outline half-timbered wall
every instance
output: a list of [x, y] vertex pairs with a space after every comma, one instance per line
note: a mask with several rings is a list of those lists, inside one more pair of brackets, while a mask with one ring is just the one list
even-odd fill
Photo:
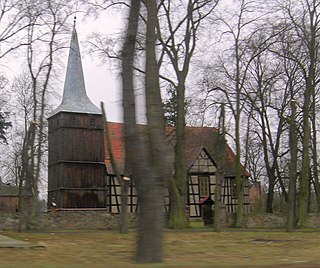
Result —
[[[118, 180], [116, 176], [110, 175], [109, 177], [108, 175], [109, 189], [108, 203], [109, 211], [112, 213], [120, 213], [121, 211], [121, 195], [122, 193], [121, 188], [121, 184]], [[128, 212], [135, 213], [138, 211], [138, 199], [136, 189], [133, 180], [131, 180], [127, 183], [129, 184], [128, 189], [128, 201], [127, 206]]]
[[[221, 198], [223, 203], [226, 205], [227, 209], [228, 213], [229, 212], [235, 213], [237, 210], [237, 204], [238, 200], [237, 197], [236, 182], [234, 177], [230, 178], [224, 178], [224, 179], [222, 183], [222, 194]], [[248, 180], [244, 178], [244, 213], [250, 213], [249, 192]]]
[[[188, 171], [188, 204], [187, 211], [190, 217], [201, 217], [201, 211], [199, 201], [206, 196], [210, 196], [212, 200], [215, 200], [216, 174], [217, 169], [213, 161], [205, 149], [203, 149], [198, 156]], [[108, 175], [108, 190], [109, 194], [108, 199], [108, 207], [110, 212], [115, 213], [119, 213], [121, 210], [121, 184], [114, 175]], [[227, 208], [227, 212], [236, 212], [237, 206], [237, 201], [235, 185], [235, 178], [224, 178], [221, 187], [222, 202]], [[133, 180], [130, 180], [128, 191], [128, 212], [134, 213], [138, 211], [138, 198], [135, 186]], [[244, 194], [244, 209], [245, 213], [249, 213], [249, 206], [248, 183], [245, 179]], [[169, 197], [167, 194], [164, 201], [165, 205], [165, 211], [169, 213]]]
[[188, 179], [189, 183], [188, 190], [188, 201], [189, 213], [190, 217], [201, 217], [201, 211], [200, 207], [199, 202], [203, 197], [210, 196], [214, 201], [214, 196], [216, 183], [216, 179], [215, 172], [217, 171], [216, 167], [206, 151], [203, 149], [198, 156], [190, 168], [188, 172]]
[[[121, 211], [121, 196], [122, 192], [121, 185], [116, 176], [112, 175], [108, 175], [108, 192], [110, 193], [108, 197], [108, 207], [110, 212], [113, 213], [120, 213]], [[138, 202], [139, 204], [137, 192], [134, 182], [134, 180], [130, 180], [129, 182], [128, 193], [127, 211], [131, 213], [135, 213], [138, 212], [139, 207]], [[165, 207], [165, 211], [168, 212], [169, 208], [169, 197], [167, 194], [165, 197], [164, 203]]]
[[102, 115], [94, 114], [84, 114], [60, 112], [49, 119], [49, 157], [48, 194], [48, 204], [55, 203], [57, 208], [106, 208], [107, 204], [107, 184], [105, 174], [104, 151], [103, 142], [104, 144], [104, 130], [102, 126]]
[[[201, 210], [199, 205], [199, 201], [206, 196], [210, 196], [212, 200], [215, 200], [215, 194], [216, 178], [215, 173], [217, 169], [214, 163], [204, 148], [190, 168], [188, 174], [189, 185], [188, 190], [189, 190], [188, 197], [189, 212], [191, 217], [201, 217]], [[236, 212], [237, 206], [237, 200], [235, 184], [235, 178], [225, 178], [222, 180], [221, 191], [221, 196], [222, 202], [227, 208], [227, 212]], [[244, 212], [247, 213], [249, 212], [249, 205], [248, 182], [245, 178], [244, 181]]]

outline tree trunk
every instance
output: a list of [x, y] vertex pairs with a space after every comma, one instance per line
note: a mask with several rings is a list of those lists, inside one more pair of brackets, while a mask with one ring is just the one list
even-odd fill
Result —
[[[161, 29], [160, 22], [157, 26], [157, 31], [160, 43], [165, 53], [168, 57], [173, 68], [177, 82], [173, 82], [173, 80], [169, 79], [170, 83], [175, 86], [176, 91], [176, 118], [175, 122], [176, 128], [176, 136], [174, 172], [174, 181], [168, 181], [170, 198], [169, 227], [175, 229], [183, 229], [189, 226], [188, 219], [186, 213], [186, 209], [188, 189], [188, 181], [185, 152], [185, 112], [186, 108], [185, 101], [185, 92], [186, 80], [190, 67], [192, 57], [196, 47], [197, 37], [197, 32], [199, 31], [201, 22], [210, 14], [217, 5], [217, 1], [197, 1], [189, 0], [182, 3], [173, 4], [169, 1], [159, 1], [159, 8], [161, 11], [161, 17], [166, 24], [165, 29]], [[178, 10], [182, 8], [180, 13], [181, 20], [177, 17], [172, 15], [173, 9]]]
[[185, 195], [182, 194], [177, 185], [176, 179], [173, 178], [169, 180], [168, 185], [170, 204], [170, 210], [168, 227], [172, 229], [183, 229], [187, 227], [188, 225], [185, 208], [186, 208], [186, 202]]
[[320, 213], [320, 191], [319, 176], [318, 163], [318, 159], [317, 144], [318, 146], [317, 137], [317, 113], [316, 109], [317, 99], [317, 95], [315, 91], [315, 88], [313, 86], [312, 99], [312, 122], [311, 120], [312, 128], [312, 148], [313, 174], [314, 178], [313, 179], [315, 187], [316, 198], [317, 206], [317, 212]]
[[[138, 194], [140, 194], [139, 187], [139, 181], [143, 181], [145, 175], [148, 179], [148, 173], [144, 174], [146, 167], [146, 152], [145, 145], [143, 142], [136, 123], [136, 118], [135, 97], [133, 76], [134, 64], [135, 48], [137, 33], [139, 16], [140, 6], [141, 5], [140, 0], [132, 0], [130, 10], [125, 41], [122, 50], [122, 72], [123, 94], [124, 130], [125, 148], [125, 154], [126, 158], [125, 160], [132, 173], [132, 179], [134, 179], [136, 183]], [[143, 215], [139, 214], [139, 224], [141, 227], [141, 218]], [[137, 244], [141, 243], [141, 239], [138, 238]], [[139, 198], [142, 203], [143, 197], [139, 197]]]
[[170, 187], [169, 189], [170, 193], [170, 207], [169, 224], [169, 228], [176, 229], [183, 229], [188, 227], [189, 225], [186, 213], [187, 195], [187, 190], [188, 182], [186, 162], [185, 153], [185, 76], [181, 75], [179, 78], [179, 84], [177, 90], [177, 108], [176, 131], [176, 137], [174, 171], [174, 182], [169, 183]]
[[310, 138], [309, 118], [310, 112], [310, 104], [312, 95], [315, 94], [316, 84], [316, 67], [318, 55], [318, 49], [317, 34], [319, 30], [318, 25], [317, 16], [318, 18], [317, 9], [318, 5], [315, 0], [310, 3], [307, 0], [308, 11], [307, 9], [308, 20], [306, 24], [303, 28], [307, 25], [308, 29], [307, 28], [303, 34], [307, 33], [304, 41], [307, 44], [308, 58], [309, 63], [308, 68], [305, 72], [305, 81], [306, 85], [304, 94], [303, 107], [302, 111], [303, 115], [303, 119], [302, 156], [302, 164], [300, 176], [300, 186], [298, 208], [298, 226], [304, 226], [307, 218], [308, 200], [310, 185]]
[[[119, 228], [120, 233], [128, 233], [127, 215], [127, 211], [128, 189], [128, 182], [124, 177], [123, 179], [121, 175], [119, 172], [118, 167], [115, 161], [113, 152], [111, 144], [111, 140], [108, 126], [107, 121], [107, 116], [104, 108], [104, 104], [105, 103], [101, 102], [101, 109], [103, 117], [103, 121], [102, 121], [105, 132], [106, 143], [107, 151], [108, 151], [113, 172], [116, 176], [117, 179], [121, 186], [121, 208], [120, 215]], [[128, 166], [125, 163], [125, 167]], [[126, 168], [125, 168], [125, 172], [126, 172]]]
[[217, 144], [218, 148], [219, 148], [220, 154], [218, 154], [219, 163], [217, 172], [216, 177], [215, 196], [214, 223], [214, 230], [218, 233], [221, 229], [221, 184], [224, 178], [225, 164], [226, 159], [225, 159], [227, 147], [226, 148], [225, 133], [225, 115], [224, 104], [222, 104], [221, 109], [221, 114], [219, 120], [219, 138], [218, 140], [219, 144]]
[[240, 133], [240, 89], [238, 89], [237, 92], [237, 101], [236, 122], [236, 127], [235, 125], [236, 131], [235, 135], [236, 137], [236, 153], [235, 166], [236, 176], [235, 180], [236, 182], [237, 204], [237, 209], [236, 213], [235, 224], [234, 224], [236, 228], [242, 227], [243, 211], [243, 204], [244, 200], [243, 193], [243, 178], [241, 168], [241, 161], [240, 163], [241, 157], [240, 158], [241, 154]]
[[155, 28], [157, 21], [157, 9], [156, 2], [151, 0], [146, 2], [148, 16], [147, 23], [146, 46], [146, 74], [145, 78], [146, 96], [146, 111], [148, 123], [147, 130], [143, 136], [136, 123], [136, 118], [135, 99], [133, 77], [135, 47], [138, 24], [140, 5], [140, 1], [136, 0], [132, 0], [126, 37], [123, 47], [122, 62], [123, 99], [124, 117], [125, 151], [132, 174], [132, 176], [135, 181], [138, 193], [139, 203], [138, 238], [136, 250], [136, 261], [140, 263], [145, 263], [160, 262], [162, 259], [162, 234], [164, 215], [164, 189], [165, 151], [165, 143], [164, 120], [160, 91], [158, 67], [156, 62], [155, 45], [156, 37], [155, 32]]
[[267, 198], [266, 205], [266, 213], [273, 213], [273, 209], [274, 191], [276, 179], [274, 173], [274, 172], [267, 173], [269, 177], [268, 182], [269, 183], [268, 188]]
[[294, 101], [292, 99], [291, 104], [291, 111], [290, 132], [289, 143], [290, 149], [290, 173], [289, 182], [288, 199], [288, 203], [287, 226], [287, 231], [291, 233], [294, 229], [295, 223], [295, 200], [296, 190], [297, 168], [297, 142], [296, 117], [296, 105]]
[[143, 263], [161, 262], [162, 258], [162, 236], [164, 221], [164, 177], [166, 166], [166, 150], [164, 116], [161, 97], [159, 79], [159, 71], [156, 56], [155, 45], [156, 41], [157, 9], [157, 5], [156, 0], [150, 0], [146, 2], [147, 12], [146, 52], [146, 72], [145, 76], [146, 110], [147, 119], [148, 123], [147, 127], [148, 149], [148, 158], [149, 178], [139, 182], [140, 202], [139, 235], [139, 240], [136, 257], [138, 262]]
[[20, 203], [19, 205], [20, 209], [19, 214], [19, 220], [18, 231], [21, 232], [26, 231], [30, 227], [29, 224], [31, 212], [31, 207], [32, 203], [30, 202], [32, 197], [32, 187], [34, 172], [33, 158], [33, 154], [34, 138], [36, 129], [36, 125], [33, 121], [30, 125], [25, 138], [22, 153], [22, 166], [20, 183], [19, 188]]
[[119, 226], [119, 231], [124, 234], [128, 233], [128, 195], [129, 183], [130, 181], [128, 179], [127, 181], [125, 177], [120, 180], [121, 186], [121, 208]]
[[306, 219], [307, 215], [308, 199], [308, 192], [309, 184], [310, 176], [309, 178], [310, 161], [309, 157], [310, 139], [309, 117], [310, 99], [310, 89], [311, 85], [310, 79], [307, 79], [307, 83], [305, 92], [304, 96], [303, 113], [303, 126], [302, 149], [302, 164], [301, 171], [299, 179], [300, 179], [299, 201], [298, 204], [298, 221], [297, 226], [304, 226]]

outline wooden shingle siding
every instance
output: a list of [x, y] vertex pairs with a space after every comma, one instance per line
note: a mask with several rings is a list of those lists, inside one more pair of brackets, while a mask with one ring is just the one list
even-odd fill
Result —
[[104, 131], [102, 123], [102, 115], [68, 113], [60, 112], [49, 119], [49, 168], [48, 183], [48, 199], [49, 207], [52, 202], [56, 204], [58, 208], [106, 208], [107, 204], [108, 186], [105, 175], [104, 138]]
[[[104, 132], [102, 126], [101, 115], [91, 115], [75, 114], [77, 119], [76, 123], [68, 124], [70, 118], [64, 114], [61, 113], [49, 119], [49, 148], [50, 152], [49, 159], [49, 165], [63, 160], [66, 161], [83, 161], [104, 162], [104, 146], [103, 148]], [[93, 117], [95, 118], [96, 125], [95, 127], [91, 127], [89, 118]], [[52, 119], [55, 122], [60, 122], [59, 124], [51, 123]], [[60, 159], [62, 155], [64, 159]]]
[[105, 167], [103, 163], [73, 162], [62, 162], [54, 164], [50, 167], [52, 172], [50, 178], [50, 189], [52, 190], [60, 188], [96, 188], [104, 189], [106, 186], [105, 180], [100, 179], [105, 177]]

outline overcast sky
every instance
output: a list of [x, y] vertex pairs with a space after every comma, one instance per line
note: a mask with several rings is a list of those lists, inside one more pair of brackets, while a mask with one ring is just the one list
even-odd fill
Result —
[[[107, 112], [108, 121], [121, 122], [122, 120], [122, 104], [120, 70], [111, 64], [106, 63], [102, 64], [102, 61], [96, 56], [88, 55], [85, 42], [91, 33], [101, 33], [110, 35], [120, 33], [125, 27], [126, 19], [120, 13], [114, 13], [111, 15], [106, 12], [98, 19], [87, 18], [84, 22], [82, 13], [77, 14], [77, 21], [76, 25], [79, 41], [87, 93], [87, 94], [94, 104], [100, 107], [100, 102], [103, 101]], [[60, 60], [65, 64], [63, 72], [63, 76], [62, 80], [64, 81], [68, 53], [65, 53], [65, 58]], [[7, 66], [8, 73], [15, 73], [16, 62], [13, 63], [15, 67], [11, 68], [10, 61]], [[63, 84], [55, 90], [62, 96]], [[71, 29], [70, 30], [70, 39], [71, 37]], [[224, 1], [228, 2], [231, 0], [226, 0]]]
[[[77, 14], [77, 29], [81, 52], [87, 93], [90, 99], [99, 107], [102, 100], [105, 104], [106, 111], [107, 113], [108, 121], [122, 122], [122, 107], [121, 84], [120, 70], [119, 70], [107, 63], [103, 64], [101, 62], [97, 57], [92, 57], [86, 53], [85, 42], [90, 33], [101, 33], [110, 35], [118, 33], [124, 30], [127, 19], [123, 18], [120, 13], [114, 13], [111, 15], [106, 12], [101, 18], [94, 21], [89, 19], [85, 21], [81, 18], [81, 14]], [[138, 107], [140, 116], [138, 114], [138, 120], [144, 120], [144, 108]], [[224, 0], [221, 6], [229, 6], [232, 0]], [[140, 101], [138, 105], [142, 106], [140, 103], [144, 101]], [[67, 57], [64, 61], [67, 62]]]

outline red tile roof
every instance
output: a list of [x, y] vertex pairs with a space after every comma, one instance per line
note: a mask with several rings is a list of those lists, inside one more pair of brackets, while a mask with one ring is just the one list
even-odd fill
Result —
[[[212, 127], [186, 127], [186, 159], [188, 168], [192, 165], [202, 149], [205, 148], [214, 162], [217, 164], [220, 158], [216, 156], [221, 153], [220, 149], [217, 129]], [[125, 158], [124, 147], [123, 124], [119, 123], [107, 122], [107, 129], [109, 130], [111, 141], [111, 147], [118, 171], [122, 174], [124, 173], [124, 163]], [[227, 144], [226, 153], [226, 161], [225, 176], [235, 176], [235, 155], [229, 146]], [[172, 162], [173, 156], [173, 150], [175, 142], [175, 127], [168, 126], [166, 130], [168, 146], [168, 157]], [[105, 161], [108, 173], [111, 174], [115, 174], [112, 168], [108, 151], [106, 149], [105, 157]], [[243, 167], [242, 168], [246, 176], [251, 176]]]
[[[117, 166], [118, 171], [123, 175], [125, 159], [124, 143], [123, 128], [123, 124], [121, 123], [108, 122], [107, 125], [106, 130], [108, 130], [110, 136], [112, 153]], [[107, 171], [110, 175], [116, 173], [114, 172], [111, 164], [110, 156], [105, 143], [105, 160]]]

